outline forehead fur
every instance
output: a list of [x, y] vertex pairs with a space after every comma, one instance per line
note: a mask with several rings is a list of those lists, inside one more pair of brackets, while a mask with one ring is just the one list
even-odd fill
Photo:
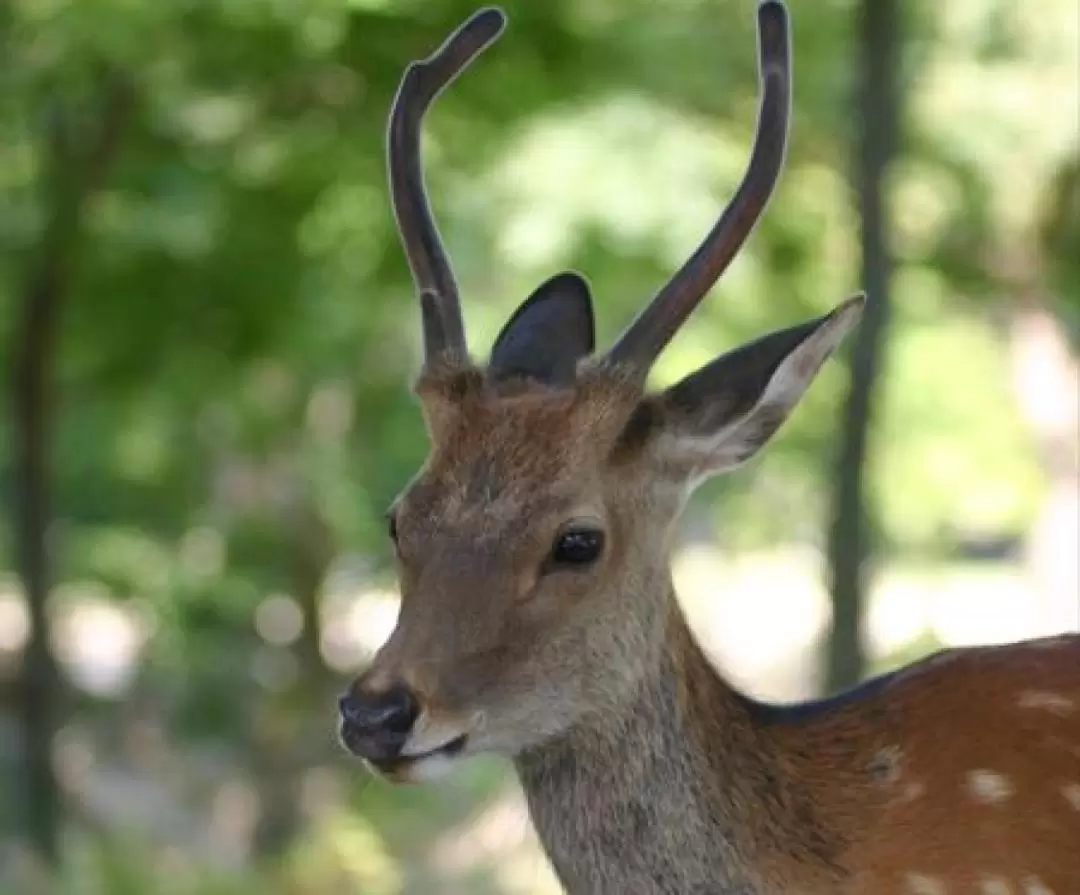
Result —
[[573, 388], [556, 389], [524, 379], [496, 380], [477, 367], [424, 374], [416, 386], [433, 445], [426, 472], [444, 485], [478, 491], [475, 497], [491, 500], [517, 483], [526, 488], [538, 481], [549, 485], [566, 478], [583, 467], [590, 468], [608, 456], [640, 400], [640, 390], [627, 380], [604, 369], [584, 369]]

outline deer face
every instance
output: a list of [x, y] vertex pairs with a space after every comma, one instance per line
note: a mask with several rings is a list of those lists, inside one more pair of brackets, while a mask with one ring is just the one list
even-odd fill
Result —
[[734, 255], [768, 198], [781, 165], [786, 128], [788, 81], [786, 15], [781, 4], [767, 1], [759, 10], [764, 97], [750, 170], [735, 199], [699, 249], [608, 352], [594, 358], [593, 309], [587, 283], [575, 273], [560, 274], [547, 281], [523, 303], [498, 336], [487, 367], [476, 367], [468, 358], [456, 287], [428, 209], [419, 176], [418, 125], [429, 101], [502, 30], [503, 15], [491, 9], [476, 14], [431, 58], [408, 68], [390, 122], [390, 177], [398, 223], [421, 298], [426, 361], [416, 388], [432, 442], [427, 462], [389, 511], [389, 525], [399, 568], [402, 602], [398, 625], [370, 667], [341, 699], [341, 736], [346, 747], [393, 780], [422, 780], [469, 752], [492, 751], [512, 756], [566, 730], [589, 713], [615, 712], [658, 657], [668, 605], [666, 535], [691, 488], [704, 477], [733, 468], [754, 454], [780, 426], [861, 310], [861, 296], [816, 320], [774, 333], [722, 356], [663, 393], [647, 395], [643, 386], [650, 364]]
[[365, 739], [346, 723], [344, 738], [375, 766], [392, 775], [411, 778], [444, 764], [447, 752], [490, 750], [511, 754], [565, 728], [585, 711], [604, 708], [632, 682], [627, 664], [649, 639], [643, 635], [649, 608], [630, 605], [644, 557], [629, 561], [637, 545], [650, 542], [642, 528], [656, 517], [636, 514], [631, 490], [617, 475], [628, 466], [615, 458], [618, 430], [596, 431], [625, 412], [616, 390], [579, 388], [558, 394], [523, 382], [507, 386], [476, 375], [461, 398], [451, 400], [429, 388], [423, 399], [429, 422], [438, 417], [429, 461], [389, 511], [390, 528], [399, 567], [402, 601], [398, 625], [369, 670], [352, 689], [353, 707], [380, 700], [378, 695], [406, 691], [415, 717], [397, 736]]
[[[662, 394], [647, 395], [616, 370], [586, 359], [592, 341], [587, 290], [579, 278], [563, 274], [542, 287], [502, 334], [489, 369], [448, 370], [421, 378], [418, 389], [433, 444], [428, 461], [387, 514], [403, 592], [399, 621], [387, 644], [342, 702], [344, 743], [386, 775], [399, 780], [425, 779], [468, 752], [491, 751], [512, 755], [564, 730], [588, 713], [616, 711], [657, 657], [667, 606], [666, 534], [695, 481], [735, 466], [754, 453], [778, 427], [858, 312], [853, 302], [829, 316], [770, 336], [727, 354]], [[507, 352], [508, 341], [557, 322], [565, 338], [551, 341], [521, 339], [524, 347]], [[559, 387], [549, 378], [572, 354], [580, 363], [573, 382]]]

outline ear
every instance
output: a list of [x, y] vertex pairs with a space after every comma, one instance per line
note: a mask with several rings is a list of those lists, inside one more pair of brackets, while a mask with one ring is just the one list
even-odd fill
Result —
[[594, 347], [594, 322], [591, 296], [587, 281], [578, 273], [566, 272], [552, 277], [540, 286], [522, 303], [502, 329], [495, 342], [489, 366], [490, 373], [497, 379], [519, 376], [534, 378], [551, 385], [565, 386], [573, 383], [578, 361], [592, 352]]
[[784, 423], [823, 364], [858, 320], [864, 304], [864, 296], [858, 295], [823, 317], [795, 327], [778, 331], [726, 353], [660, 395], [661, 427], [655, 442], [663, 465], [681, 477], [698, 479], [736, 467], [754, 455]]

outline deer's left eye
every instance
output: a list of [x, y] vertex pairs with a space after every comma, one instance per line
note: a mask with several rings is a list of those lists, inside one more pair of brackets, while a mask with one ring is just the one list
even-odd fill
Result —
[[551, 551], [551, 561], [558, 566], [585, 566], [596, 561], [602, 553], [605, 541], [604, 534], [600, 529], [582, 528], [565, 531], [556, 538]]

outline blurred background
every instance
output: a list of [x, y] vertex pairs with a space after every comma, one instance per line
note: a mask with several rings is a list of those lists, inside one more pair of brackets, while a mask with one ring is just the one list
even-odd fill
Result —
[[[444, 783], [399, 789], [368, 778], [336, 746], [334, 697], [392, 628], [396, 607], [382, 512], [425, 455], [422, 421], [406, 387], [418, 364], [418, 309], [389, 211], [383, 153], [383, 123], [404, 65], [431, 52], [475, 7], [459, 0], [13, 0], [0, 6], [0, 387], [0, 892], [75, 895], [456, 895], [548, 895], [559, 891], [531, 833], [507, 763], [475, 759]], [[759, 462], [702, 490], [687, 511], [673, 565], [678, 590], [700, 639], [731, 679], [755, 695], [786, 701], [827, 692], [945, 645], [998, 642], [1080, 628], [1077, 573], [1080, 304], [1079, 21], [1075, 0], [793, 0], [795, 97], [786, 175], [747, 248], [655, 369], [656, 385], [668, 383], [737, 342], [825, 311], [861, 286], [872, 294], [866, 322]], [[511, 309], [541, 280], [564, 266], [586, 271], [596, 289], [601, 342], [610, 339], [696, 245], [738, 183], [749, 151], [757, 105], [753, 3], [748, 0], [511, 0], [509, 31], [435, 106], [425, 144], [429, 187], [463, 287], [471, 342], [482, 354]]]

